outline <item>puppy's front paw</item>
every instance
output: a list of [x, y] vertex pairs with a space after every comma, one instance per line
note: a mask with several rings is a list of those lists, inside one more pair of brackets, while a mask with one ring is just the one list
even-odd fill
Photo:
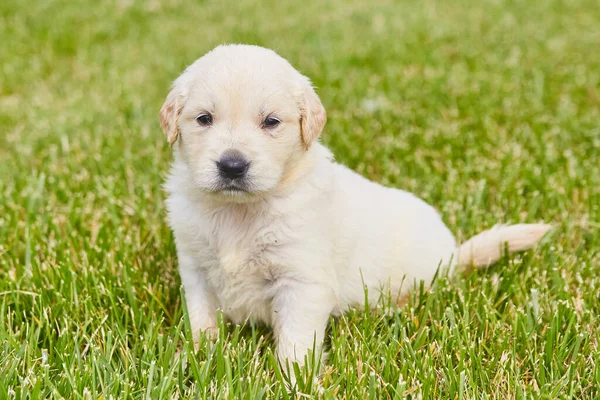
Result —
[[208, 326], [210, 327], [205, 327], [201, 329], [196, 327], [196, 329], [192, 328], [192, 336], [194, 343], [198, 343], [202, 337], [203, 334], [206, 338], [206, 339], [213, 342], [217, 340], [219, 336], [219, 328], [215, 326]]
[[217, 339], [219, 334], [219, 330], [216, 323], [216, 318], [210, 315], [196, 312], [197, 313], [190, 313], [189, 316], [192, 333], [192, 338], [195, 343], [199, 342], [202, 334], [204, 333], [209, 340], [213, 341]]
[[216, 341], [219, 337], [219, 328], [215, 326], [216, 327], [209, 327], [203, 330], [202, 332], [206, 337], [209, 341]]
[[[309, 388], [316, 388], [321, 392], [323, 389], [320, 379], [320, 374], [319, 370], [307, 371], [306, 368], [313, 368], [314, 366], [303, 363], [298, 363], [287, 360], [287, 362], [280, 361], [280, 367], [284, 376], [283, 384], [288, 392], [294, 392], [301, 393], [302, 390], [306, 390]], [[297, 377], [294, 367], [294, 363], [298, 364], [300, 375]]]

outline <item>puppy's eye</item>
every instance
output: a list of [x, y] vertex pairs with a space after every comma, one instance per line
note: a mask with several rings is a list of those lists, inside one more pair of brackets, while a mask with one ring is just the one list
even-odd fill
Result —
[[274, 117], [267, 117], [263, 122], [263, 128], [273, 128], [279, 125], [281, 122], [280, 120]]
[[208, 126], [212, 125], [213, 119], [211, 115], [209, 114], [202, 114], [197, 117], [196, 116], [196, 120], [200, 126]]

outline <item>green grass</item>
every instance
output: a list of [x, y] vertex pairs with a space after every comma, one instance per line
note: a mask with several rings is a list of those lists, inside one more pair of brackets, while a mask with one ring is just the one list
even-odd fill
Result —
[[0, 1], [0, 398], [124, 399], [129, 398], [288, 398], [274, 361], [271, 331], [261, 327], [224, 325], [217, 343], [203, 341], [195, 354], [184, 316], [173, 240], [165, 221], [163, 182], [171, 154], [158, 124], [158, 111], [172, 81], [184, 67], [218, 43], [230, 42], [254, 43], [274, 48], [315, 81], [330, 118], [322, 138], [340, 161], [377, 182], [410, 190], [437, 207], [453, 231], [463, 239], [498, 222], [549, 221], [558, 226], [536, 251], [508, 257], [489, 270], [456, 279], [440, 279], [428, 294], [417, 290], [407, 305], [398, 309], [382, 304], [377, 311], [354, 310], [332, 324], [327, 345], [329, 356], [316, 386], [306, 370], [301, 376], [299, 391], [311, 397], [371, 399], [600, 398], [600, 3], [594, 0], [551, 1], [499, 0], [350, 1], [250, 2], [127, 0]]

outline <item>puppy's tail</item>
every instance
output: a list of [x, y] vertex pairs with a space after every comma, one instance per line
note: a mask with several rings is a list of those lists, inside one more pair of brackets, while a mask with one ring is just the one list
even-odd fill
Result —
[[505, 246], [509, 253], [525, 250], [534, 247], [540, 240], [552, 227], [550, 224], [518, 224], [514, 225], [497, 225], [471, 238], [458, 247], [457, 266], [460, 271], [472, 267], [486, 267], [500, 259], [503, 253]]

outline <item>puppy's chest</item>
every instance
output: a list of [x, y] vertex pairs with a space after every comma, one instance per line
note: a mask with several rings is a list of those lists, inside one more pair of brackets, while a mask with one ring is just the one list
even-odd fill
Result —
[[268, 226], [261, 229], [236, 230], [232, 231], [224, 230], [215, 233], [212, 237], [208, 237], [208, 243], [214, 262], [218, 263], [218, 268], [226, 273], [231, 278], [239, 275], [243, 277], [255, 276], [266, 279], [273, 279], [274, 267], [279, 261], [279, 255], [283, 250], [278, 233]]
[[289, 241], [289, 236], [276, 220], [259, 223], [257, 222], [240, 221], [233, 218], [214, 218], [205, 221], [202, 239], [203, 244], [198, 253], [202, 260], [200, 267], [205, 271], [217, 290], [227, 291], [244, 289], [258, 289], [274, 282], [282, 272], [282, 268], [286, 245]]
[[283, 272], [282, 255], [285, 251], [281, 239], [283, 233], [271, 224], [260, 226], [247, 226], [232, 224], [221, 224], [213, 230], [205, 238], [206, 249], [201, 250], [203, 261], [200, 265], [215, 291], [221, 307], [232, 320], [240, 322], [248, 318], [256, 319], [268, 323], [270, 319], [270, 303], [276, 283]]

